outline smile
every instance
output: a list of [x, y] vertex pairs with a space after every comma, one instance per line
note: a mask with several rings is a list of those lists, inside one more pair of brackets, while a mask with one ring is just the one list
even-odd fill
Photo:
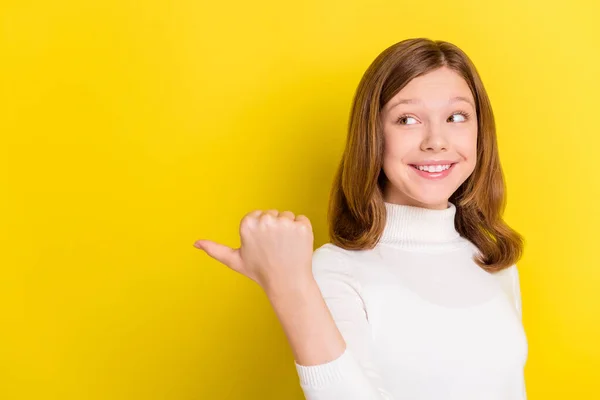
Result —
[[429, 179], [441, 179], [449, 175], [456, 163], [450, 163], [452, 164], [438, 165], [411, 165], [412, 169], [421, 177]]
[[422, 166], [415, 166], [415, 168], [417, 168], [422, 171], [433, 172], [440, 172], [450, 168], [452, 164], [448, 164], [446, 165], [436, 165], [426, 166], [428, 165]]

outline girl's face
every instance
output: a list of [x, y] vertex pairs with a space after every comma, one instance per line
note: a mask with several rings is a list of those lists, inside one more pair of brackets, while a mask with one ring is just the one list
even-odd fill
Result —
[[445, 209], [448, 205], [448, 199], [471, 174], [474, 170], [476, 162], [477, 136], [477, 116], [473, 97], [466, 81], [454, 71], [445, 66], [424, 75], [413, 79], [382, 108], [380, 115], [384, 132], [384, 146], [383, 169], [388, 179], [384, 192], [385, 201], [393, 203], [436, 209]]

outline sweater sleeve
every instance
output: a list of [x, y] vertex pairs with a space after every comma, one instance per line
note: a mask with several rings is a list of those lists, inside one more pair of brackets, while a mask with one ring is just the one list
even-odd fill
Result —
[[513, 292], [515, 301], [515, 305], [519, 314], [519, 316], [522, 320], [522, 305], [521, 296], [520, 283], [519, 274], [518, 270], [517, 265], [513, 265]]
[[337, 359], [318, 365], [305, 366], [295, 363], [302, 389], [307, 400], [394, 400], [384, 388], [383, 380], [373, 359], [371, 331], [357, 281], [350, 270], [351, 266], [344, 263], [342, 254], [324, 244], [313, 253], [312, 264], [313, 274], [329, 310], [346, 343], [346, 350]]
[[[521, 296], [520, 281], [519, 272], [516, 264], [511, 267], [513, 269], [512, 273], [513, 293], [516, 308], [519, 316], [522, 321], [522, 303]], [[526, 387], [525, 379], [523, 373], [522, 390], [522, 399], [527, 400]]]

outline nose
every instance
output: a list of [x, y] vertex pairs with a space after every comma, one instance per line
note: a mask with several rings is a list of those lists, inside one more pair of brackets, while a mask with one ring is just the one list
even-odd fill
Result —
[[438, 125], [434, 124], [430, 124], [427, 128], [421, 144], [421, 149], [424, 151], [444, 151], [448, 149], [448, 142], [442, 127]]

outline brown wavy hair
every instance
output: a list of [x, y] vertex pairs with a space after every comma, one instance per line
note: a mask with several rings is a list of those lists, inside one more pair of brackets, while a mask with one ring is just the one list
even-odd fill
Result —
[[477, 150], [477, 162], [473, 172], [448, 200], [456, 206], [455, 226], [460, 235], [472, 242], [480, 250], [473, 260], [488, 272], [499, 271], [516, 263], [523, 253], [523, 237], [501, 220], [506, 204], [504, 179], [498, 152], [495, 122], [489, 98], [475, 66], [466, 54], [455, 45], [445, 41], [422, 38], [412, 38], [397, 43], [387, 48], [373, 61], [364, 74], [354, 96], [349, 119], [346, 146], [331, 189], [328, 213], [330, 243], [349, 250], [361, 250], [374, 248], [383, 233], [386, 217], [383, 189], [387, 179], [382, 168], [384, 143], [382, 126], [379, 118], [382, 107], [412, 79], [444, 66], [453, 70], [465, 79], [475, 99], [478, 121]]

